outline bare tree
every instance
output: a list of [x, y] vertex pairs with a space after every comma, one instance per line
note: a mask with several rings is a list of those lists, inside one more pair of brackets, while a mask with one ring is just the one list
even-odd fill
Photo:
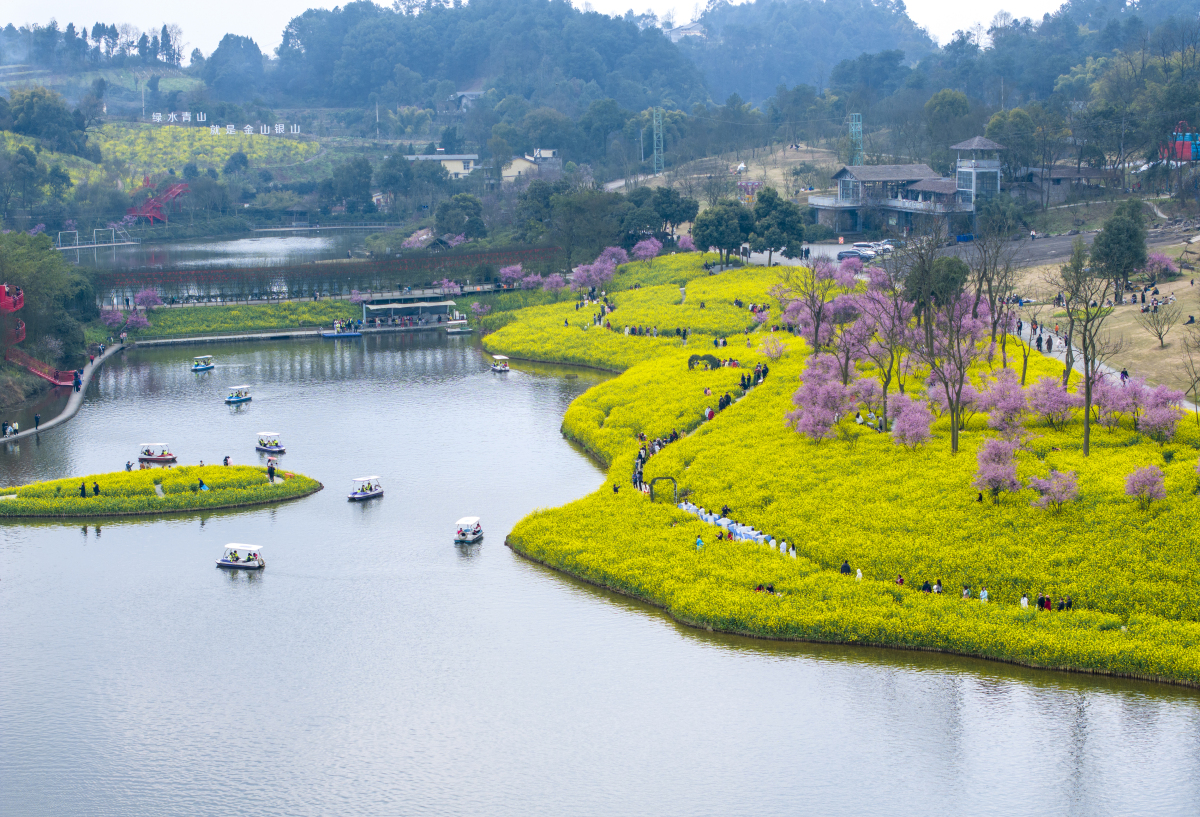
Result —
[[1183, 382], [1185, 394], [1190, 394], [1194, 409], [1197, 425], [1200, 426], [1200, 329], [1194, 325], [1183, 342], [1184, 353], [1181, 365], [1182, 375], [1179, 379]]
[[1165, 338], [1169, 332], [1178, 322], [1181, 312], [1181, 306], [1177, 303], [1174, 304], [1159, 304], [1156, 308], [1152, 308], [1145, 312], [1139, 312], [1135, 317], [1135, 321], [1146, 331], [1158, 339], [1160, 343], [1160, 348], [1165, 348]]
[[1067, 367], [1064, 373], [1064, 388], [1073, 363], [1074, 348], [1076, 341], [1083, 360], [1084, 431], [1082, 453], [1087, 457], [1090, 452], [1091, 411], [1094, 387], [1100, 375], [1100, 368], [1124, 348], [1123, 341], [1104, 331], [1103, 326], [1114, 309], [1106, 303], [1113, 293], [1113, 281], [1106, 276], [1094, 276], [1088, 264], [1088, 249], [1081, 239], [1076, 238], [1070, 260], [1048, 278], [1046, 282], [1061, 293], [1066, 311], [1068, 331], [1065, 349], [1068, 358]]
[[734, 186], [731, 179], [726, 173], [711, 173], [701, 184], [705, 199], [709, 206], [714, 206], [720, 201], [730, 196]]
[[971, 270], [973, 293], [973, 316], [978, 317], [980, 305], [985, 301], [988, 306], [991, 342], [996, 343], [998, 329], [1003, 322], [1006, 327], [1012, 316], [1011, 301], [1016, 285], [1016, 268], [1015, 257], [1019, 245], [1010, 239], [1011, 230], [1005, 225], [997, 225], [981, 230], [972, 244], [967, 260]]
[[1032, 355], [1035, 341], [1034, 336], [1033, 325], [1040, 322], [1040, 316], [1045, 304], [1039, 303], [1026, 308], [1024, 315], [1028, 320], [1028, 340], [1023, 336], [1023, 326], [1018, 329], [1017, 336], [1022, 356], [1022, 367], [1020, 381], [1022, 388], [1026, 384], [1028, 361]]

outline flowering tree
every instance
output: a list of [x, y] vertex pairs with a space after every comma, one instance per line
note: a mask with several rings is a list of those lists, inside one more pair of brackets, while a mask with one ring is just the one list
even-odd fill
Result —
[[521, 280], [521, 288], [526, 289], [537, 289], [543, 287], [543, 278], [540, 274], [532, 273]]
[[893, 441], [910, 449], [914, 449], [930, 439], [930, 427], [934, 419], [927, 406], [923, 401], [917, 401], [906, 395], [900, 395], [897, 399], [898, 407], [892, 429]]
[[773, 336], [768, 335], [763, 341], [758, 350], [772, 361], [777, 360], [781, 358], [785, 352], [786, 348], [783, 343]]
[[152, 289], [147, 288], [138, 292], [134, 297], [134, 303], [147, 309], [162, 305], [163, 302], [156, 291]]
[[1137, 387], [1131, 388], [1121, 383], [1111, 376], [1105, 376], [1097, 379], [1093, 388], [1093, 400], [1097, 413], [1097, 419], [1101, 425], [1110, 430], [1117, 427], [1122, 416], [1132, 414], [1134, 409], [1133, 393]]
[[1142, 509], [1147, 509], [1152, 501], [1164, 499], [1166, 495], [1163, 482], [1164, 478], [1163, 472], [1156, 466], [1151, 465], [1136, 470], [1127, 476], [1125, 486], [1126, 494], [1137, 499]]
[[989, 413], [988, 426], [1000, 432], [1005, 439], [1015, 439], [1021, 434], [1023, 417], [1028, 409], [1028, 404], [1025, 393], [1021, 388], [1018, 377], [1012, 369], [1004, 368], [998, 374], [996, 380], [992, 382], [979, 398], [980, 406]]
[[1052, 468], [1048, 479], [1030, 477], [1029, 486], [1039, 492], [1040, 496], [1032, 504], [1036, 507], [1043, 508], [1052, 507], [1056, 512], [1060, 511], [1064, 504], [1076, 500], [1078, 496], [1076, 472], [1060, 472]]
[[499, 275], [502, 283], [507, 284], [513, 284], [519, 282], [524, 276], [521, 263], [519, 263], [515, 265], [500, 268]]
[[472, 311], [476, 317], [480, 318], [489, 313], [492, 308], [490, 304], [485, 304], [477, 301], [472, 303], [471, 307]]
[[116, 328], [125, 324], [126, 318], [122, 312], [115, 310], [106, 310], [101, 313], [101, 319], [104, 324], [111, 328]]
[[599, 254], [594, 263], [615, 268], [629, 262], [629, 255], [623, 248], [616, 246], [608, 246]]
[[1152, 252], [1147, 255], [1147, 260], [1145, 266], [1142, 271], [1151, 277], [1157, 279], [1161, 276], [1178, 274], [1179, 269], [1174, 260], [1163, 253], [1159, 252]]
[[[979, 410], [984, 408], [983, 398], [971, 381], [965, 380], [962, 387], [959, 416], [959, 429], [964, 429], [972, 416]], [[928, 392], [931, 404], [939, 416], [950, 411], [945, 389], [939, 388], [940, 384], [936, 378], [930, 378], [927, 382]]]
[[457, 295], [462, 293], [461, 286], [455, 282], [449, 279], [443, 279], [437, 283], [436, 286], [448, 294], [452, 294]]
[[862, 404], [870, 413], [878, 410], [881, 404], [883, 393], [879, 380], [872, 376], [865, 376], [854, 380], [851, 386], [858, 402]]
[[841, 379], [844, 385], [849, 385], [855, 374], [855, 363], [864, 358], [868, 344], [871, 342], [871, 324], [862, 320], [857, 296], [850, 294], [843, 294], [836, 297], [830, 305], [830, 333], [829, 346], [837, 362]]
[[365, 299], [361, 292], [356, 289], [352, 289], [350, 295], [350, 303], [355, 304], [361, 304]]
[[1181, 415], [1179, 404], [1184, 396], [1182, 392], [1160, 384], [1149, 392], [1144, 414], [1141, 420], [1141, 431], [1162, 445], [1173, 437]]
[[938, 294], [935, 290], [927, 307], [922, 326], [914, 343], [914, 351], [929, 368], [931, 376], [940, 384], [951, 419], [951, 453], [957, 453], [961, 420], [970, 368], [977, 362], [987, 357], [990, 351], [989, 325], [985, 306], [974, 309], [971, 298], [960, 292]]
[[795, 410], [787, 415], [787, 420], [795, 427], [796, 431], [816, 442], [835, 436], [837, 424], [854, 404], [854, 393], [840, 381], [835, 361], [828, 357], [811, 357], [807, 365], [802, 385], [793, 396]]
[[1082, 401], [1077, 395], [1067, 392], [1055, 378], [1041, 377], [1028, 391], [1029, 404], [1033, 413], [1042, 419], [1053, 429], [1062, 430], [1071, 418], [1074, 410], [1082, 406]]
[[1014, 492], [1020, 489], [1020, 484], [1016, 477], [1016, 463], [1014, 458], [1016, 449], [1016, 441], [989, 438], [982, 445], [977, 455], [978, 468], [973, 486], [992, 495], [994, 504], [998, 504], [1000, 493], [1004, 491]]
[[125, 328], [129, 330], [138, 330], [147, 328], [151, 325], [144, 313], [138, 313], [134, 312], [128, 318]]
[[677, 246], [679, 250], [688, 252], [695, 251], [696, 249], [695, 243], [690, 235], [682, 235], [677, 241]]
[[855, 282], [853, 276], [847, 274], [823, 257], [814, 261], [813, 268], [799, 267], [783, 267], [783, 280], [770, 290], [771, 295], [779, 301], [786, 321], [797, 325], [815, 353], [828, 341], [832, 333], [830, 323], [831, 303], [840, 291], [853, 288]]
[[907, 352], [910, 337], [909, 330], [913, 315], [912, 306], [905, 297], [903, 283], [898, 277], [897, 271], [890, 265], [870, 269], [867, 290], [856, 299], [862, 316], [860, 320], [869, 331], [870, 339], [864, 350], [864, 356], [874, 362], [878, 371], [882, 391], [881, 410], [883, 429], [887, 430], [889, 388], [895, 378], [901, 393], [904, 392], [904, 368], [900, 365]]
[[402, 248], [407, 249], [415, 249], [423, 247], [430, 238], [432, 234], [429, 229], [423, 229], [414, 233], [401, 244]]
[[662, 243], [653, 237], [649, 237], [637, 243], [633, 249], [633, 256], [639, 260], [646, 261], [652, 265], [653, 258], [657, 256], [662, 249]]
[[469, 240], [463, 235], [465, 234], [453, 235], [446, 234], [440, 238], [447, 244], [449, 248], [453, 248], [462, 244]]
[[566, 286], [567, 281], [561, 274], [553, 273], [545, 278], [542, 284], [543, 289], [547, 291], [556, 291]]

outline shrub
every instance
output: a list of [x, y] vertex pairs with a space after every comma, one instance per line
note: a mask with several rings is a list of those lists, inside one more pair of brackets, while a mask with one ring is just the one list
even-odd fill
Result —
[[934, 419], [925, 402], [916, 400], [906, 395], [899, 395], [895, 400], [894, 420], [892, 424], [892, 436], [895, 443], [913, 450], [930, 439], [930, 427]]
[[1149, 507], [1150, 503], [1155, 500], [1165, 499], [1164, 476], [1162, 471], [1156, 466], [1151, 465], [1138, 469], [1126, 477], [1125, 490], [1126, 494], [1137, 499], [1140, 506], [1143, 510]]
[[1040, 496], [1031, 504], [1040, 508], [1053, 507], [1056, 512], [1061, 511], [1063, 504], [1077, 500], [1078, 494], [1076, 475], [1074, 471], [1063, 473], [1052, 468], [1048, 479], [1033, 477], [1029, 479], [1029, 486], [1039, 492]]
[[1016, 474], [1015, 452], [1017, 444], [1010, 440], [986, 439], [977, 454], [978, 469], [973, 484], [978, 489], [989, 492], [995, 504], [999, 504], [1000, 493], [1005, 491], [1012, 492], [1021, 489]]

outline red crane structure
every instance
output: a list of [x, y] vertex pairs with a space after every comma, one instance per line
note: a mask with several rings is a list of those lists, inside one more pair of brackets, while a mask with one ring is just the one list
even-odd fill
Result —
[[[5, 329], [4, 338], [5, 349], [4, 358], [24, 367], [32, 373], [58, 386], [73, 386], [75, 372], [57, 370], [12, 346], [21, 342], [26, 338], [26, 328], [24, 322], [18, 319], [14, 327]], [[24, 294], [20, 287], [4, 284], [0, 290], [0, 313], [7, 315], [17, 312], [24, 307]]]
[[169, 186], [164, 192], [146, 200], [139, 205], [128, 209], [126, 214], [139, 218], [143, 217], [148, 218], [152, 226], [156, 219], [164, 223], [168, 221], [166, 208], [172, 201], [189, 192], [189, 185], [185, 182], [179, 182]]

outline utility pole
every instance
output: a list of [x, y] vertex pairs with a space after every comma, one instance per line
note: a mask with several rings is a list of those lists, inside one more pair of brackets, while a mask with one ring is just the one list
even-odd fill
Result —
[[639, 129], [639, 145], [640, 149], [641, 163], [644, 164], [645, 157], [644, 154], [644, 127]]
[[849, 116], [849, 128], [850, 150], [851, 157], [850, 166], [861, 166], [864, 162], [863, 150], [862, 119], [861, 114], [854, 113]]
[[377, 101], [375, 105], [375, 109], [377, 132], [377, 143], [380, 139], [379, 122], [379, 106]]
[[653, 159], [654, 165], [654, 175], [658, 175], [664, 171], [664, 163], [663, 154], [664, 150], [663, 139], [663, 109], [657, 107], [653, 109], [654, 151]]

